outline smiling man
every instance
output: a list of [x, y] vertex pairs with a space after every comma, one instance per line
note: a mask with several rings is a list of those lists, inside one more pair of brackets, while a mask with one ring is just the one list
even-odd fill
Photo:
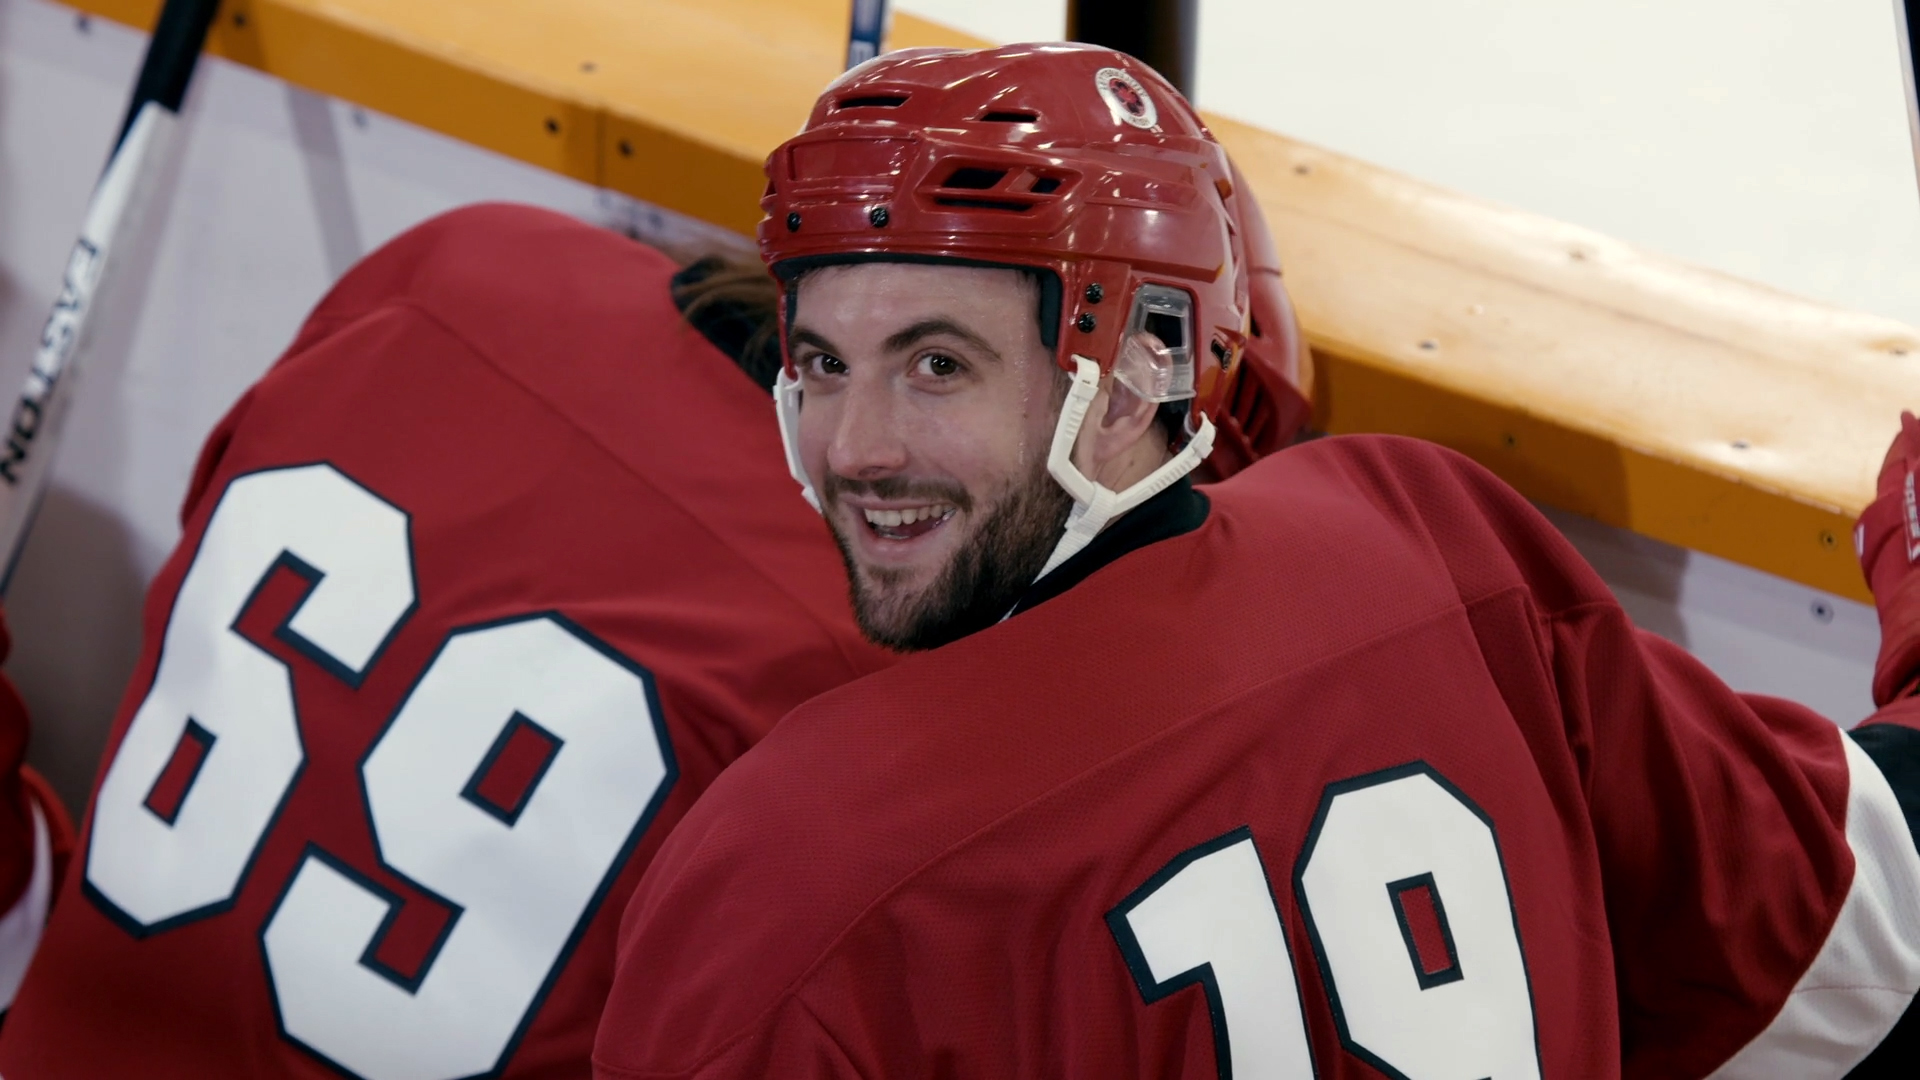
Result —
[[[761, 249], [782, 289], [788, 369], [776, 389], [789, 467], [838, 537], [864, 632], [914, 656], [803, 705], [716, 782], [665, 844], [626, 912], [614, 987], [595, 1048], [597, 1077], [883, 1077], [1839, 1077], [1855, 1067], [1896, 1069], [1920, 972], [1920, 860], [1905, 815], [1920, 817], [1920, 585], [1905, 539], [1920, 424], [1898, 440], [1860, 540], [1886, 628], [1875, 725], [1849, 736], [1794, 703], [1733, 693], [1678, 647], [1635, 630], [1602, 583], [1524, 500], [1468, 460], [1410, 439], [1324, 439], [1271, 455], [1301, 424], [1307, 381], [1272, 247], [1252, 196], [1189, 105], [1147, 68], [1107, 50], [1051, 44], [975, 52], [915, 50], [871, 61], [826, 90], [804, 130], [770, 157]], [[1188, 477], [1203, 461], [1227, 481], [1197, 490]]]
[[[809, 273], [789, 341], [810, 415], [802, 427], [801, 455], [821, 477], [821, 503], [845, 558], [861, 625], [871, 639], [898, 649], [930, 649], [992, 624], [1007, 612], [1038, 573], [1071, 503], [1046, 470], [1046, 450], [1061, 401], [1062, 380], [1040, 335], [1038, 278], [1006, 269], [870, 264], [825, 266]], [[1035, 310], [1033, 319], [1006, 320], [1000, 312]]]

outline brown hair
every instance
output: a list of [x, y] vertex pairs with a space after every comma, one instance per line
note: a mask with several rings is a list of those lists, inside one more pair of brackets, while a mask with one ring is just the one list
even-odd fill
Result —
[[743, 370], [762, 387], [771, 389], [782, 362], [777, 334], [779, 293], [774, 280], [758, 257], [743, 258], [733, 254], [708, 254], [689, 261], [673, 281], [672, 298], [685, 320], [734, 357]]

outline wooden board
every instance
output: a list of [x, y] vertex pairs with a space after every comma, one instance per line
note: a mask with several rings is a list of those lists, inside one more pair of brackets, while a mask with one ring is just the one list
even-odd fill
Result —
[[[1329, 432], [1394, 432], [1428, 437], [1474, 456], [1532, 498], [1853, 598], [1868, 599], [1847, 536], [1903, 406], [1920, 408], [1920, 332], [1893, 321], [1836, 310], [1639, 251], [1589, 231], [1481, 202], [1218, 116], [1210, 119], [1268, 209], [1321, 377], [1317, 415]], [[744, 233], [757, 222], [762, 157], [797, 127], [844, 55], [846, 0], [229, 0], [210, 48], [275, 76]], [[962, 34], [901, 14], [890, 45], [980, 44]], [[150, 27], [158, 0], [79, 0], [83, 10]]]

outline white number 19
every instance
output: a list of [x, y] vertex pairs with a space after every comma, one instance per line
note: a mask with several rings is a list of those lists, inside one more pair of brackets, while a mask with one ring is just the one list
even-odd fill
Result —
[[[1329, 786], [1295, 871], [1297, 896], [1343, 1046], [1388, 1076], [1417, 1080], [1539, 1080], [1540, 1068], [1528, 978], [1500, 853], [1490, 824], [1464, 796], [1425, 765], [1410, 765]], [[1264, 1080], [1315, 1074], [1284, 925], [1249, 828], [1240, 828], [1180, 855], [1107, 916], [1144, 1000], [1151, 1004], [1194, 982], [1206, 987], [1221, 1078]]]

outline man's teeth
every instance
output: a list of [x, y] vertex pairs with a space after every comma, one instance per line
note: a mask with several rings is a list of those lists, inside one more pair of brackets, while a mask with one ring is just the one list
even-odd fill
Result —
[[949, 504], [932, 504], [896, 510], [885, 510], [867, 509], [863, 511], [868, 524], [880, 527], [898, 527], [934, 518], [944, 518], [951, 515], [955, 508]]

